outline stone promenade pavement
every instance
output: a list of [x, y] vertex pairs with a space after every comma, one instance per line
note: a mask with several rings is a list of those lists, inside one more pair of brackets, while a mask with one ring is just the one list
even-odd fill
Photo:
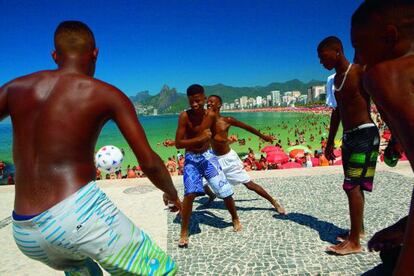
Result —
[[[161, 201], [161, 193], [150, 185], [147, 180], [100, 181], [99, 185], [130, 218], [149, 233], [157, 243], [171, 254], [181, 268], [178, 275], [360, 275], [370, 270], [380, 263], [378, 254], [367, 252], [346, 256], [335, 256], [327, 254], [324, 249], [335, 242], [335, 236], [349, 228], [349, 216], [347, 198], [341, 187], [342, 177], [340, 167], [257, 172], [251, 173], [253, 179], [281, 202], [290, 214], [281, 217], [271, 207], [269, 203], [241, 185], [235, 187], [235, 198], [239, 216], [244, 227], [243, 232], [233, 233], [230, 216], [220, 199], [207, 206], [205, 197], [196, 198], [190, 229], [191, 233], [189, 249], [181, 249], [177, 247], [180, 225], [179, 217], [165, 210]], [[375, 180], [374, 192], [366, 195], [365, 222], [367, 238], [363, 240], [364, 248], [370, 236], [378, 230], [394, 222], [407, 214], [414, 181], [411, 169], [407, 162], [402, 162], [395, 168], [390, 168], [380, 165]], [[0, 187], [0, 242], [2, 250], [0, 261], [0, 275], [62, 275], [64, 273], [55, 271], [22, 255], [15, 245], [11, 234], [10, 213], [13, 207], [14, 187]], [[175, 177], [174, 181], [182, 196], [182, 181], [180, 177]]]

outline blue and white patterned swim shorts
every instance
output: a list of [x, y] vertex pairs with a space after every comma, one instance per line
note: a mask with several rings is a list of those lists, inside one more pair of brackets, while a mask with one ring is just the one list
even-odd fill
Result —
[[217, 157], [210, 149], [202, 153], [198, 153], [186, 152], [185, 156], [184, 177], [184, 195], [192, 194], [203, 195], [204, 191], [202, 179], [205, 178], [216, 195], [220, 198], [225, 198], [231, 196], [233, 193], [232, 187], [227, 180], [218, 161]]

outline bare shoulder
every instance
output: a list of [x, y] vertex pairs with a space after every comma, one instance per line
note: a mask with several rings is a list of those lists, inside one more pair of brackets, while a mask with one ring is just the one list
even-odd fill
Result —
[[364, 71], [363, 67], [357, 64], [353, 64], [349, 73], [349, 78], [350, 78], [355, 81], [361, 81], [364, 73]]
[[182, 111], [179, 115], [179, 121], [184, 121], [184, 122], [188, 121], [188, 115], [187, 111]]
[[3, 85], [3, 88], [19, 88], [17, 87], [32, 85], [51, 76], [51, 75], [55, 74], [55, 70], [42, 70], [44, 71], [40, 71], [18, 77], [10, 81]]
[[388, 61], [376, 65], [371, 68], [365, 73], [363, 82], [365, 87], [368, 91], [368, 92], [374, 96], [375, 94], [379, 93], [384, 90], [387, 86], [391, 85], [392, 80], [396, 72], [395, 69], [396, 69], [394, 64], [392, 64], [393, 62]]

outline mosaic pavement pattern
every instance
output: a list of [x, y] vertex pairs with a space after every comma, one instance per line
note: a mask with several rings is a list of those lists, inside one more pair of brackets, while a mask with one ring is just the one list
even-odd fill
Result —
[[[222, 201], [217, 199], [206, 207], [207, 197], [200, 197], [195, 200], [190, 227], [190, 243], [188, 249], [181, 249], [177, 246], [180, 228], [180, 219], [173, 214], [168, 215], [168, 252], [178, 264], [180, 269], [179, 275], [349, 275], [360, 275], [372, 269], [380, 263], [379, 254], [368, 252], [345, 256], [332, 256], [323, 251], [326, 247], [336, 242], [335, 237], [349, 228], [349, 215], [347, 198], [341, 187], [342, 174], [335, 175], [259, 179], [255, 182], [261, 185], [281, 202], [290, 214], [284, 217], [277, 214], [268, 202], [241, 185], [236, 186], [234, 195], [239, 216], [244, 228], [242, 232], [236, 233], [232, 231], [231, 218]], [[369, 238], [378, 230], [391, 224], [407, 214], [414, 180], [397, 174], [386, 172], [378, 172], [375, 179], [374, 192], [366, 194], [365, 223], [367, 237], [361, 242], [364, 248]], [[182, 196], [183, 189], [179, 182], [178, 189]]]

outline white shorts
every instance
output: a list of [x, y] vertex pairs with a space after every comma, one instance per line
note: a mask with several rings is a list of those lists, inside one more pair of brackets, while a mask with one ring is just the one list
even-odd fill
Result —
[[[245, 184], [252, 180], [244, 169], [243, 163], [235, 151], [232, 149], [228, 153], [217, 157], [220, 165], [227, 179], [230, 184], [234, 185], [241, 184], [239, 183]], [[206, 181], [204, 181], [204, 185], [208, 185]]]

